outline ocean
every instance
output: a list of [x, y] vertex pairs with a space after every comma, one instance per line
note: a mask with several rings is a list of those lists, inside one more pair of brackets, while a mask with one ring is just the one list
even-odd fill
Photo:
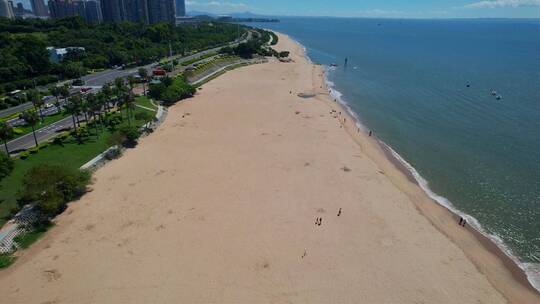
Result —
[[373, 131], [379, 139], [392, 148], [416, 177], [420, 185], [438, 202], [467, 218], [469, 223], [492, 239], [526, 271], [531, 282], [540, 291], [540, 20], [519, 20], [515, 19], [421, 20], [340, 18], [315, 18], [285, 17], [278, 23], [251, 23], [246, 25], [276, 30], [287, 34], [305, 46], [308, 55], [313, 62], [326, 65], [337, 64], [336, 68], [328, 68], [327, 79], [335, 93], [354, 113], [364, 127]]

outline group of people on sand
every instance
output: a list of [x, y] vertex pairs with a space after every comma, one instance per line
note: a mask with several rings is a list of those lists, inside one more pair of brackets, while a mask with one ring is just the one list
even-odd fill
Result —
[[466, 226], [467, 220], [462, 217], [460, 217], [459, 225], [464, 227]]

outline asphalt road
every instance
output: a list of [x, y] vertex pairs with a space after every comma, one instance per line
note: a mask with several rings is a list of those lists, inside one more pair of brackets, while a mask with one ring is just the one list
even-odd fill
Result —
[[[36, 130], [36, 137], [39, 143], [43, 142], [55, 137], [59, 130], [65, 129], [73, 127], [73, 121], [71, 116], [67, 116], [67, 117], [38, 130]], [[35, 143], [34, 138], [32, 133], [29, 133], [13, 140], [8, 143], [8, 148], [11, 153], [15, 153], [34, 147]], [[4, 145], [2, 145], [2, 151], [6, 151]]]
[[0, 117], [3, 117], [11, 115], [16, 113], [21, 112], [30, 108], [33, 106], [31, 102], [28, 102], [26, 103], [0, 111]]

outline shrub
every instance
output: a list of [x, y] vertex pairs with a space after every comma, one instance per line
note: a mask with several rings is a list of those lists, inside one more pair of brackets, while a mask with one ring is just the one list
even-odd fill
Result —
[[28, 151], [24, 151], [26, 152], [22, 152], [19, 156], [20, 159], [24, 160], [28, 158], [29, 156], [30, 155]]
[[0, 180], [9, 175], [12, 171], [14, 167], [14, 163], [12, 159], [7, 155], [3, 153], [0, 153]]
[[0, 254], [0, 269], [5, 268], [6, 268], [12, 264], [14, 262], [16, 258], [11, 255], [7, 254]]
[[119, 132], [124, 136], [125, 140], [128, 144], [132, 144], [135, 143], [140, 136], [140, 132], [139, 131], [136, 127], [132, 126], [124, 126], [120, 128]]
[[39, 147], [34, 147], [28, 150], [30, 154], [37, 154], [39, 151]]
[[87, 185], [90, 183], [90, 174], [87, 172], [55, 165], [47, 165], [43, 164], [34, 167], [27, 172], [22, 181], [22, 188], [18, 194], [18, 202], [21, 206], [30, 203], [35, 205], [40, 211], [49, 216], [53, 216], [61, 212], [65, 209], [67, 203], [79, 197], [85, 193]]
[[31, 231], [21, 234], [14, 238], [14, 240], [20, 248], [26, 249], [40, 238], [46, 232], [54, 225], [48, 221], [46, 222], [40, 222], [35, 225], [31, 227]]
[[120, 145], [128, 147], [132, 147], [136, 145], [137, 141], [141, 134], [138, 129], [134, 126], [128, 126], [126, 125], [121, 127], [118, 131], [113, 133], [107, 140], [108, 144], [113, 145]]
[[139, 112], [135, 114], [135, 118], [136, 120], [149, 121], [153, 119], [154, 117], [153, 115], [147, 112]]

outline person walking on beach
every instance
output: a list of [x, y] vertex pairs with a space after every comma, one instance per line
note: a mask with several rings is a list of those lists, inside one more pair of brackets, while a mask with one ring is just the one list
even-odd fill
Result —
[[463, 219], [463, 221], [462, 226], [465, 227], [467, 223], [466, 219]]
[[463, 220], [463, 217], [460, 217], [459, 224], [461, 226], [463, 222], [464, 218]]
[[342, 208], [339, 208], [339, 210], [337, 216], [339, 217], [340, 216], [342, 212]]
[[372, 135], [372, 131], [370, 129], [369, 133], [369, 137], [373, 136]]

